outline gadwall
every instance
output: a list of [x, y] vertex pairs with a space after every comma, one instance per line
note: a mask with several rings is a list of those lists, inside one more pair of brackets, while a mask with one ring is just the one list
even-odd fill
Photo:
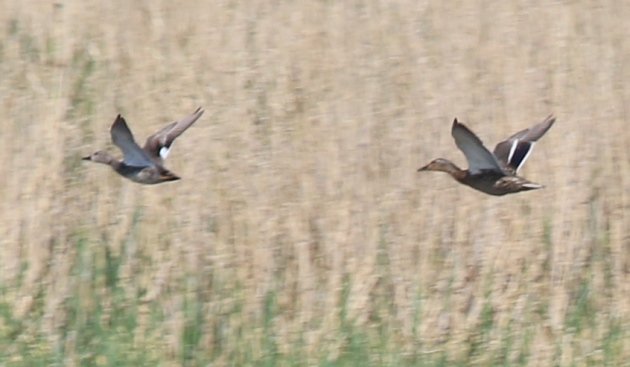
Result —
[[119, 174], [135, 182], [143, 184], [154, 184], [181, 179], [163, 166], [165, 160], [171, 148], [173, 141], [194, 123], [205, 112], [200, 106], [194, 113], [180, 120], [171, 123], [148, 138], [143, 148], [138, 146], [124, 118], [119, 114], [116, 118], [110, 130], [113, 143], [120, 148], [124, 156], [122, 162], [104, 151], [98, 151], [81, 159], [109, 165]]
[[476, 135], [464, 125], [455, 119], [452, 126], [452, 135], [457, 146], [465, 155], [469, 166], [468, 170], [462, 170], [448, 160], [439, 157], [417, 171], [440, 171], [448, 173], [456, 180], [461, 183], [488, 194], [497, 196], [529, 190], [539, 189], [544, 186], [529, 181], [516, 175], [531, 153], [536, 141], [542, 137], [551, 127], [556, 120], [551, 114], [542, 122], [528, 129], [520, 131], [495, 146], [494, 154], [490, 152]]

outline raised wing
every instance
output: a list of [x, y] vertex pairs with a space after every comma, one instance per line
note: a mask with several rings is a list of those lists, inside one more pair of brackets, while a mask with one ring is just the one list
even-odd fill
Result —
[[172, 122], [154, 134], [147, 138], [146, 142], [143, 149], [148, 153], [150, 157], [159, 161], [166, 159], [173, 141], [201, 117], [204, 112], [204, 110], [200, 107], [191, 114], [178, 121]]
[[505, 168], [515, 173], [521, 168], [533, 150], [536, 141], [542, 137], [551, 127], [554, 123], [556, 119], [553, 115], [549, 115], [544, 121], [530, 128], [520, 131], [511, 136], [507, 139], [497, 144], [494, 150], [495, 157], [505, 165]]
[[460, 123], [455, 118], [452, 128], [452, 134], [458, 147], [465, 155], [469, 165], [468, 171], [473, 175], [485, 170], [490, 170], [504, 173], [499, 163], [492, 153], [486, 149], [480, 139], [470, 130], [464, 125]]
[[138, 146], [133, 137], [133, 135], [128, 126], [124, 118], [119, 113], [110, 130], [113, 143], [120, 148], [124, 155], [123, 161], [126, 165], [139, 167], [154, 166], [155, 164], [147, 154]]

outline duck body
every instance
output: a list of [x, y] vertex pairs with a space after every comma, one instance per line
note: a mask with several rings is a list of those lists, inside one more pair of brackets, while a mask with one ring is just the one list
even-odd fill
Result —
[[484, 193], [496, 196], [501, 196], [512, 193], [542, 188], [543, 186], [529, 181], [523, 178], [516, 176], [512, 176], [502, 175], [494, 171], [488, 171], [473, 175], [467, 174], [463, 180], [458, 180], [462, 183]]
[[529, 129], [522, 130], [497, 145], [493, 153], [487, 150], [479, 138], [470, 130], [455, 119], [452, 128], [452, 134], [458, 147], [462, 150], [468, 160], [469, 166], [468, 170], [463, 170], [447, 159], [439, 158], [422, 167], [417, 171], [437, 171], [446, 172], [459, 182], [463, 184], [490, 195], [498, 196], [525, 191], [543, 188], [543, 186], [516, 175], [530, 154], [536, 141], [546, 133], [556, 120], [551, 115], [542, 122]]
[[121, 162], [121, 164], [116, 168], [113, 169], [122, 176], [127, 178], [137, 183], [146, 184], [157, 184], [165, 182], [179, 180], [179, 177], [161, 166], [147, 167], [143, 167], [129, 166]]
[[81, 159], [108, 165], [115, 171], [122, 176], [137, 183], [150, 185], [177, 180], [181, 179], [162, 165], [174, 140], [197, 120], [205, 112], [199, 107], [194, 113], [179, 121], [173, 122], [148, 138], [143, 149], [138, 146], [125, 120], [121, 115], [117, 116], [110, 130], [113, 143], [121, 149], [124, 156], [123, 160], [118, 160], [105, 151], [98, 151]]
[[81, 159], [104, 164], [109, 166], [120, 175], [134, 182], [142, 184], [156, 184], [164, 182], [179, 180], [180, 178], [159, 164], [150, 164], [142, 166], [135, 166], [129, 165], [122, 161], [115, 158], [105, 151], [98, 151]]

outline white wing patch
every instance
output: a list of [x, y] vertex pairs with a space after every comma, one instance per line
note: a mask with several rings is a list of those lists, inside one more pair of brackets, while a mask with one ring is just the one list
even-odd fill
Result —
[[[516, 168], [515, 171], [518, 172], [523, 165], [527, 160], [534, 149], [535, 142], [530, 142], [530, 146], [526, 154], [523, 158], [519, 164]], [[514, 149], [516, 147], [516, 143], [514, 144], [512, 149]], [[510, 156], [510, 160], [513, 153], [512, 151], [511, 151]]]
[[509, 163], [511, 160], [518, 144], [519, 142], [519, 140], [517, 139], [515, 139], [511, 147], [506, 161]]
[[168, 147], [162, 147], [159, 152], [160, 157], [165, 161], [170, 152], [170, 148]]

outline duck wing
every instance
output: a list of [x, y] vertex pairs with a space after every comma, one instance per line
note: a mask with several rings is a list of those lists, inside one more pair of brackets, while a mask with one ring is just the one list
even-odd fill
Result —
[[143, 148], [149, 155], [152, 158], [160, 162], [166, 159], [173, 141], [201, 117], [201, 116], [205, 111], [200, 107], [191, 114], [178, 121], [172, 122], [154, 134], [147, 138], [146, 142]]
[[551, 127], [554, 123], [556, 119], [553, 115], [549, 115], [545, 120], [530, 128], [519, 131], [505, 140], [497, 144], [494, 150], [494, 155], [500, 162], [504, 164], [507, 169], [515, 173], [520, 169], [528, 158], [532, 151], [536, 141], [542, 137]]
[[493, 154], [485, 147], [480, 139], [469, 129], [464, 125], [460, 123], [455, 119], [452, 126], [452, 135], [458, 148], [464, 153], [468, 162], [470, 175], [474, 175], [489, 170], [504, 173], [499, 163]]
[[141, 167], [154, 166], [155, 164], [147, 154], [147, 153], [140, 148], [135, 141], [131, 132], [124, 118], [119, 113], [110, 130], [112, 140], [114, 144], [120, 148], [124, 155], [123, 162], [124, 163], [129, 166]]

